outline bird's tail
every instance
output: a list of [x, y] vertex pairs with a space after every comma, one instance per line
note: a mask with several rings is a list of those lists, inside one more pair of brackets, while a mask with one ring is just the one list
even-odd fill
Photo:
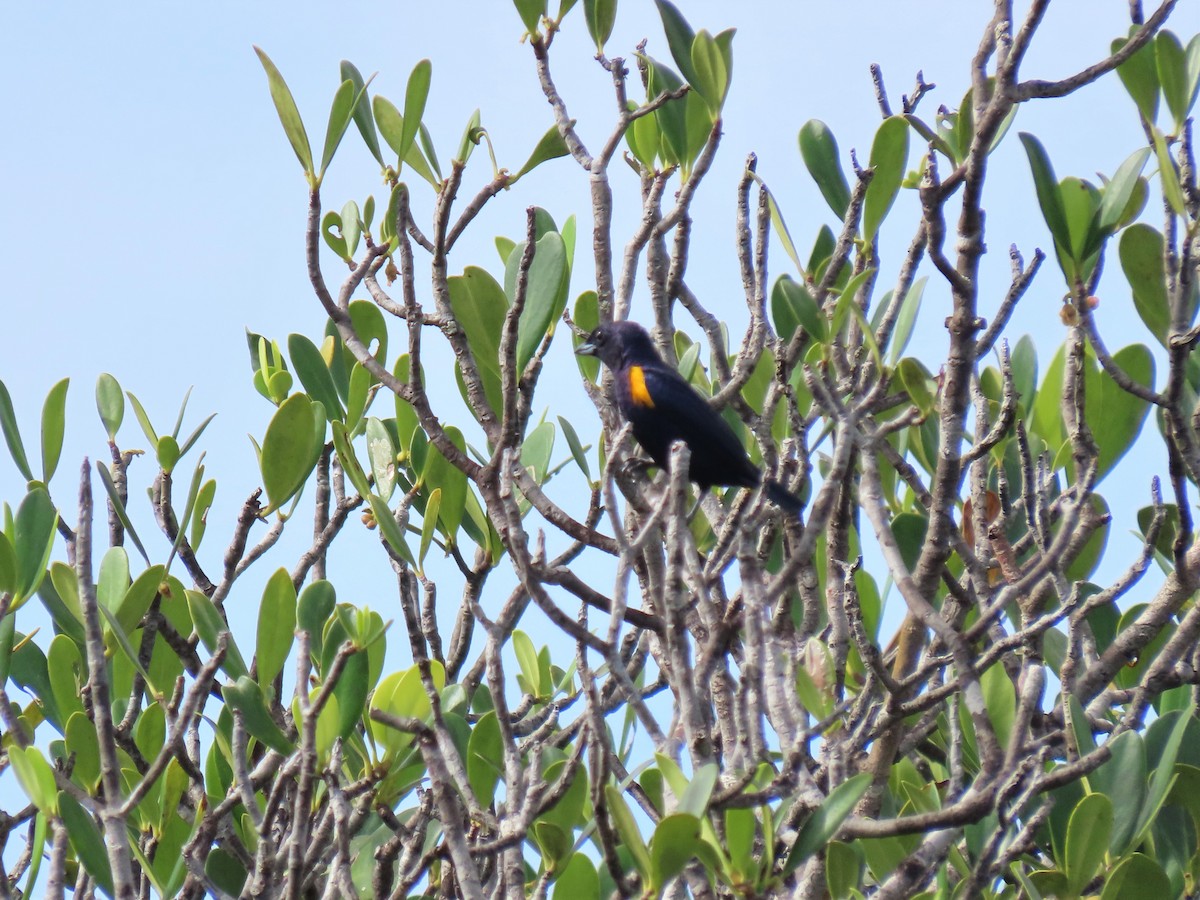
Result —
[[804, 507], [804, 501], [797, 495], [791, 492], [776, 480], [767, 477], [762, 485], [766, 495], [770, 500], [787, 513], [794, 516], [798, 516]]

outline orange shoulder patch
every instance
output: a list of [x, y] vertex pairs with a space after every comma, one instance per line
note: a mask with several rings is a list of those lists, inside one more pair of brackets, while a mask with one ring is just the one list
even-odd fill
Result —
[[655, 405], [646, 384], [643, 368], [635, 365], [628, 368], [629, 386], [632, 400], [635, 404], [648, 408], [654, 408]]

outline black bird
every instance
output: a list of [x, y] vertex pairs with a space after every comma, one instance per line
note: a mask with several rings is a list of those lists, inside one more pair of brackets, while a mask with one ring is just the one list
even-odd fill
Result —
[[[762, 474], [752, 462], [731, 427], [679, 373], [661, 359], [647, 331], [635, 322], [624, 321], [598, 326], [574, 352], [598, 357], [613, 373], [618, 406], [623, 417], [631, 423], [635, 439], [660, 468], [667, 468], [670, 446], [676, 439], [684, 442], [690, 450], [689, 479], [703, 491], [714, 485], [754, 488], [763, 483]], [[763, 487], [769, 498], [786, 511], [798, 513], [802, 506], [801, 500], [772, 479], [767, 479]]]

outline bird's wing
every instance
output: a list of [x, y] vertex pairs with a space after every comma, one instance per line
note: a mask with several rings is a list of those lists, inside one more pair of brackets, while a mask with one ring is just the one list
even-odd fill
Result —
[[711, 407], [706, 399], [675, 370], [665, 366], [642, 367], [646, 392], [654, 405], [653, 410], [648, 413], [659, 417], [667, 423], [675, 437], [684, 441], [694, 453], [710, 448], [718, 457], [741, 461], [745, 456], [744, 447], [724, 418]]

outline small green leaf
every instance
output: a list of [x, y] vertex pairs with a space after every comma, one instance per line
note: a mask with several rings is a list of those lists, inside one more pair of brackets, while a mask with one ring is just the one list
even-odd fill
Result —
[[396, 484], [396, 460], [397, 452], [392, 440], [391, 433], [387, 426], [376, 417], [369, 417], [366, 424], [366, 436], [368, 457], [375, 480], [376, 491], [385, 502], [390, 500]]
[[72, 795], [61, 790], [58, 794], [58, 809], [71, 846], [82, 866], [108, 896], [114, 896], [111, 869], [102, 835], [92, 816], [87, 813]]
[[1169, 30], [1162, 30], [1156, 36], [1153, 43], [1158, 81], [1168, 108], [1174, 121], [1174, 130], [1179, 130], [1187, 116], [1191, 102], [1194, 98], [1188, 78], [1188, 63], [1185, 50], [1177, 36]]
[[[557, 232], [548, 232], [535, 243], [535, 251], [526, 278], [525, 304], [520, 317], [516, 350], [517, 376], [522, 374], [551, 326], [556, 323], [565, 307], [568, 292], [566, 252], [563, 240]], [[520, 262], [525, 250], [525, 243], [521, 242], [508, 257], [505, 276], [505, 293], [510, 306], [514, 302]]]
[[293, 333], [287, 339], [288, 353], [301, 384], [311, 399], [320, 401], [331, 420], [342, 416], [342, 408], [332, 376], [319, 349], [306, 336]]
[[43, 482], [48, 484], [56, 470], [61, 454], [65, 428], [65, 403], [70, 379], [63, 379], [52, 387], [44, 403], [41, 424], [42, 462]]
[[[450, 462], [435, 445], [431, 445], [422, 470], [421, 479], [429, 490], [441, 489], [441, 509], [438, 517], [449, 541], [453, 542], [461, 525], [465, 509], [467, 489], [467, 475]], [[460, 430], [453, 426], [447, 426], [444, 431], [452, 444], [465, 452], [466, 442]]]
[[33, 481], [34, 477], [28, 462], [20, 435], [10, 395], [4, 383], [0, 380], [0, 427], [3, 431], [11, 455], [18, 469], [27, 481]]
[[366, 91], [366, 86], [359, 70], [349, 60], [342, 60], [339, 67], [341, 79], [352, 81], [357, 99], [353, 113], [353, 119], [368, 149], [382, 168], [384, 163]]
[[672, 57], [686, 80], [690, 83], [695, 83], [697, 76], [692, 67], [692, 58], [691, 53], [695, 38], [695, 33], [676, 6], [668, 0], [655, 0], [659, 13]]
[[1078, 896], [1097, 873], [1107, 852], [1114, 819], [1113, 804], [1109, 797], [1099, 793], [1093, 793], [1080, 800], [1071, 814], [1067, 835], [1065, 859], [1063, 865], [1071, 895]]
[[108, 496], [110, 504], [130, 539], [138, 550], [143, 559], [149, 566], [149, 558], [121, 500], [109, 468], [97, 459], [96, 467], [101, 477], [102, 483]]
[[513, 0], [515, 6], [528, 34], [533, 35], [538, 33], [541, 19], [546, 13], [546, 0]]
[[1111, 234], [1122, 220], [1126, 209], [1137, 187], [1140, 175], [1150, 154], [1150, 148], [1140, 148], [1123, 162], [1104, 189], [1099, 213], [1098, 226], [1103, 235]]
[[126, 392], [129, 399], [134, 408], [135, 415], [149, 443], [153, 446], [157, 446], [158, 440], [158, 435], [153, 426], [144, 408], [138, 399], [130, 392]]
[[39, 810], [52, 814], [56, 812], [57, 794], [53, 770], [39, 749], [34, 746], [22, 747], [14, 746], [9, 748], [8, 757], [22, 789]]
[[123, 421], [124, 409], [124, 398], [120, 385], [115, 377], [107, 373], [102, 373], [98, 378], [96, 386], [96, 406], [110, 442], [114, 442], [117, 433]]
[[481, 126], [480, 109], [476, 108], [473, 112], [466, 125], [464, 131], [455, 160], [464, 164], [469, 160], [475, 146], [479, 144], [485, 131]]
[[1157, 900], [1172, 895], [1171, 881], [1163, 869], [1155, 860], [1141, 853], [1134, 853], [1124, 858], [1106, 873], [1103, 891], [1100, 895], [1100, 900]]
[[656, 826], [650, 847], [652, 874], [652, 887], [660, 889], [681, 872], [687, 864], [699, 851], [701, 824], [698, 816], [685, 812], [676, 812], [663, 818]]
[[816, 344], [824, 344], [828, 336], [828, 326], [824, 314], [805, 286], [784, 274], [776, 282], [772, 290], [771, 301], [772, 316], [779, 336], [786, 341], [790, 341], [796, 327], [801, 327]]
[[396, 521], [392, 512], [386, 503], [379, 497], [369, 491], [366, 495], [374, 517], [382, 535], [393, 551], [415, 568], [419, 568], [408, 547], [403, 532]]
[[863, 205], [863, 219], [862, 226], [864, 239], [869, 242], [873, 240], [880, 225], [890, 209], [900, 188], [907, 162], [909, 127], [903, 116], [892, 116], [883, 122], [873, 141], [870, 158], [870, 166], [875, 172], [867, 187]]
[[342, 219], [338, 212], [330, 210], [323, 217], [321, 223], [321, 234], [327, 245], [334, 253], [344, 260], [350, 261], [350, 252], [346, 241], [342, 233]]
[[417, 566], [423, 566], [425, 557], [431, 545], [441, 506], [442, 493], [440, 488], [436, 488], [430, 492], [426, 502], [426, 508], [424, 518], [422, 522], [419, 550], [417, 557]]
[[228, 638], [226, 655], [221, 667], [229, 676], [236, 679], [248, 675], [249, 670], [237, 646], [225, 620], [210, 598], [198, 591], [186, 590], [185, 594], [187, 606], [197, 635], [210, 653], [215, 652], [221, 633], [228, 633]]
[[290, 575], [286, 569], [280, 568], [268, 579], [259, 608], [256, 651], [257, 677], [260, 684], [270, 684], [281, 671], [292, 647], [296, 625], [297, 595]]
[[1039, 140], [1032, 134], [1022, 131], [1019, 136], [1026, 150], [1034, 181], [1038, 200], [1045, 220], [1053, 238], [1063, 247], [1069, 249], [1071, 245], [1070, 230], [1059, 185], [1047, 154]]
[[311, 150], [305, 129], [299, 112], [289, 88], [280, 72], [264, 51], [256, 46], [254, 48], [267, 75], [270, 93], [283, 129], [306, 175], [311, 181], [315, 173]]
[[591, 485], [590, 469], [586, 458], [585, 449], [581, 443], [574, 428], [568, 420], [559, 415], [558, 421], [568, 445], [574, 461]]
[[928, 281], [928, 276], [922, 276], [913, 283], [902, 302], [901, 306], [891, 338], [890, 359], [893, 365], [900, 358], [910, 339], [917, 316], [919, 312], [925, 286]]
[[[325, 420], [324, 408], [301, 394], [295, 394], [281, 405], [268, 426], [262, 445], [262, 470], [263, 482], [272, 510], [278, 509], [300, 490], [315, 466], [322, 445]], [[314, 423], [315, 414], [321, 417], [321, 439], [317, 439]]]
[[648, 849], [635, 820], [622, 795], [616, 786], [609, 784], [604, 786], [609, 815], [624, 847], [630, 852], [635, 866], [645, 885], [650, 883], [654, 869]]
[[161, 583], [165, 575], [165, 566], [155, 565], [144, 570], [124, 592], [114, 609], [119, 625], [127, 635], [131, 635], [141, 622], [157, 594]]
[[352, 119], [358, 99], [358, 92], [352, 80], [347, 79], [343, 81], [335, 93], [331, 106], [322, 155], [321, 167], [318, 174], [318, 180], [323, 177]]
[[861, 773], [850, 778], [833, 788], [825, 800], [803, 825], [787, 857], [784, 867], [785, 876], [795, 871], [807, 859], [828, 843], [870, 785], [872, 778], [871, 773]]
[[603, 53], [605, 45], [611, 35], [614, 26], [617, 6], [617, 0], [584, 0], [584, 13], [588, 32], [596, 47], [597, 53]]
[[[1136, 105], [1146, 123], [1153, 125], [1156, 119], [1159, 97], [1159, 88], [1154, 41], [1149, 41], [1117, 68], [1117, 74]], [[1119, 38], [1111, 42], [1111, 49], [1114, 54], [1129, 41], [1125, 38]], [[1139, 26], [1133, 25], [1130, 30], [1131, 36], [1138, 30]]]
[[155, 450], [156, 460], [164, 473], [171, 473], [180, 457], [180, 449], [176, 440], [171, 435], [164, 435], [159, 438]]
[[1159, 166], [1159, 174], [1164, 196], [1174, 213], [1179, 216], [1184, 216], [1186, 208], [1178, 171], [1172, 159], [1164, 135], [1155, 127], [1152, 132], [1155, 153]]
[[725, 68], [724, 57], [714, 38], [707, 30], [703, 29], [695, 34], [691, 50], [691, 57], [696, 79], [694, 85], [706, 101], [713, 112], [719, 114], [728, 92], [729, 84], [729, 74]]
[[570, 151], [557, 126], [553, 124], [541, 138], [528, 159], [518, 172], [509, 179], [509, 185], [513, 184], [526, 174], [544, 162], [557, 158], [569, 155]]
[[309, 633], [312, 656], [319, 659], [321, 655], [322, 636], [325, 624], [332, 614], [336, 604], [336, 593], [333, 585], [325, 580], [318, 580], [307, 585], [298, 597], [296, 612], [296, 627]]
[[840, 164], [836, 139], [826, 124], [818, 120], [808, 120], [799, 132], [799, 147], [803, 161], [825, 200], [839, 219], [844, 219], [850, 200], [850, 191]]
[[27, 493], [18, 507], [11, 536], [18, 567], [16, 588], [13, 592], [12, 611], [36, 591], [46, 572], [53, 546], [58, 518], [57, 510], [45, 488], [38, 488]]
[[264, 697], [262, 687], [247, 675], [243, 675], [233, 684], [226, 684], [223, 689], [224, 698], [231, 707], [241, 713], [248, 732], [266, 746], [285, 756], [291, 755], [296, 749], [295, 742], [289, 740], [272, 718]]
[[397, 152], [401, 160], [405, 158], [419, 132], [430, 89], [432, 73], [432, 65], [430, 59], [421, 59], [414, 67], [409, 77], [406, 88], [402, 128]]
[[1170, 327], [1170, 312], [1163, 268], [1163, 239], [1161, 234], [1152, 227], [1144, 223], [1134, 223], [1122, 233], [1119, 243], [1119, 256], [1123, 272], [1130, 285], [1136, 310], [1146, 326], [1165, 348]]

